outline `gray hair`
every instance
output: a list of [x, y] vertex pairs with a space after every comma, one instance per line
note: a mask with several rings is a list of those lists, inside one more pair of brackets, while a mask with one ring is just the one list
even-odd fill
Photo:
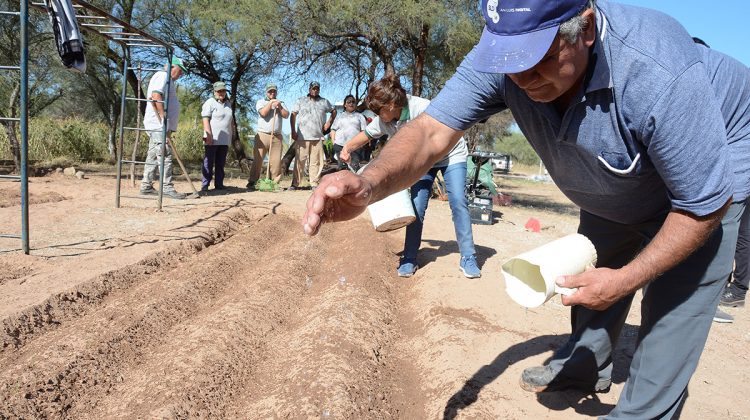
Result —
[[559, 28], [558, 34], [566, 41], [571, 44], [576, 42], [581, 33], [587, 29], [588, 21], [581, 14], [588, 9], [595, 9], [596, 0], [589, 0], [587, 6], [577, 15], [562, 23]]

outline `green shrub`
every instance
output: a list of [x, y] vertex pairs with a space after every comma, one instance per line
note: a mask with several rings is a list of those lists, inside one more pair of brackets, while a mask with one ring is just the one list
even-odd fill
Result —
[[[82, 120], [77, 118], [58, 119], [44, 118], [35, 118], [29, 121], [29, 142], [28, 146], [29, 160], [33, 161], [50, 162], [62, 159], [80, 162], [101, 162], [109, 159], [107, 145], [108, 127], [104, 124]], [[2, 145], [0, 152], [1, 159], [13, 159], [6, 134], [3, 129], [0, 135], [0, 141]]]
[[494, 146], [495, 151], [501, 153], [510, 155], [514, 161], [514, 162], [529, 165], [534, 165], [539, 163], [540, 159], [523, 134], [519, 132], [514, 132], [509, 136], [505, 136], [497, 139]]
[[[109, 128], [105, 123], [88, 121], [78, 118], [57, 119], [42, 117], [30, 120], [29, 129], [29, 160], [52, 166], [59, 166], [88, 162], [106, 162], [110, 159], [107, 143]], [[184, 162], [200, 162], [203, 158], [202, 127], [192, 122], [180, 123], [172, 141]], [[12, 159], [9, 143], [4, 128], [0, 132], [0, 159], [7, 160]], [[124, 158], [128, 161], [132, 156], [133, 146], [136, 135], [135, 131], [126, 131], [124, 142]], [[145, 160], [148, 146], [148, 134], [141, 131], [136, 160]]]

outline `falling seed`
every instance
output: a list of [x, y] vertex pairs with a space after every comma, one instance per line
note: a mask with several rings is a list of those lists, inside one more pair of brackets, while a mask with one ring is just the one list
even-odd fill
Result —
[[309, 289], [312, 285], [312, 280], [310, 276], [306, 276], [305, 284], [307, 289]]
[[321, 418], [322, 419], [329, 419], [331, 418], [331, 414], [329, 409], [325, 409], [322, 411]]
[[340, 276], [338, 280], [339, 280], [339, 284], [342, 286], [346, 286], [346, 278], [344, 276]]

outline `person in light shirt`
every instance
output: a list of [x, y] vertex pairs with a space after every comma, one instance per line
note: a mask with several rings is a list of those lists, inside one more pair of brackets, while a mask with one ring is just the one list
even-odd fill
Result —
[[146, 107], [143, 123], [149, 137], [149, 142], [144, 171], [139, 194], [146, 195], [155, 195], [159, 192], [152, 185], [156, 178], [158, 166], [161, 160], [162, 150], [162, 144], [165, 140], [164, 131], [165, 109], [164, 103], [165, 93], [168, 99], [167, 107], [168, 113], [166, 132], [167, 145], [165, 145], [164, 164], [163, 194], [174, 199], [185, 199], [185, 194], [176, 191], [173, 184], [172, 145], [168, 143], [173, 132], [177, 130], [180, 111], [180, 106], [177, 95], [176, 82], [186, 71], [185, 65], [180, 58], [173, 56], [169, 68], [169, 91], [165, 92], [167, 84], [167, 69], [155, 73], [150, 79], [146, 97], [150, 100]]

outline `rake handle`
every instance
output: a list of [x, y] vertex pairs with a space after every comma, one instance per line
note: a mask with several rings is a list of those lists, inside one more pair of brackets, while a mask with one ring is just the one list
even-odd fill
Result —
[[277, 108], [272, 111], [274, 112], [272, 120], [272, 126], [271, 137], [269, 141], [268, 156], [267, 174], [266, 178], [270, 180], [270, 172], [271, 158], [272, 145], [275, 135], [275, 126], [277, 115]]

